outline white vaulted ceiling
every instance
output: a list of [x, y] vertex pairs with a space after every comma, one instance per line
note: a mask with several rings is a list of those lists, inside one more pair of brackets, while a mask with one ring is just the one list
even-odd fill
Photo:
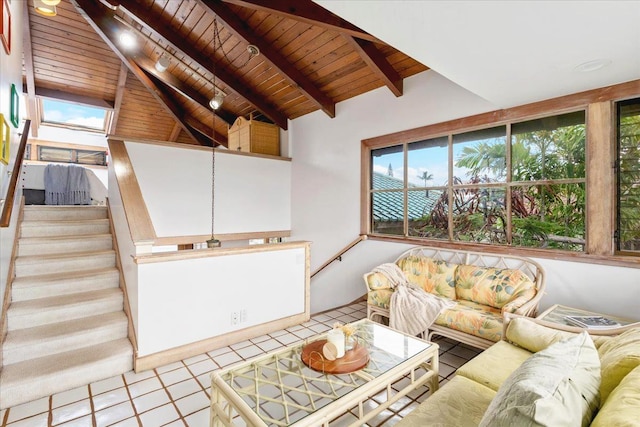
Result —
[[[640, 79], [640, 1], [436, 1], [404, 0], [314, 0], [319, 4], [417, 60], [461, 86], [502, 108], [519, 105], [633, 80]], [[591, 61], [605, 61], [608, 65], [596, 71], [580, 72], [575, 67]]]

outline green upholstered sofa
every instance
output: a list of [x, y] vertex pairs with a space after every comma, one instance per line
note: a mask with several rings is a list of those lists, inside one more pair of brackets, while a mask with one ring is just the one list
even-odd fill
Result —
[[[590, 425], [596, 427], [640, 426], [640, 326], [636, 324], [618, 329], [619, 334], [612, 336], [590, 336], [591, 351], [584, 345], [577, 353], [558, 347], [588, 335], [548, 327], [549, 323], [527, 318], [507, 315], [504, 338], [458, 369], [456, 375], [399, 423], [399, 427], [435, 426], [448, 427], [522, 425], [541, 426]], [[539, 363], [556, 349], [551, 368]], [[576, 377], [589, 376], [590, 387]], [[568, 394], [577, 395], [577, 410]], [[532, 398], [531, 389], [537, 389], [538, 394]], [[589, 356], [592, 352], [590, 365], [584, 361]], [[558, 375], [553, 375], [554, 366]], [[540, 392], [545, 386], [549, 389]]]
[[[426, 291], [455, 301], [456, 305], [443, 311], [428, 331], [429, 340], [435, 335], [445, 336], [479, 348], [487, 348], [500, 340], [503, 333], [503, 313], [513, 313], [525, 316], [534, 316], [545, 288], [544, 271], [540, 265], [532, 260], [514, 256], [425, 247], [415, 247], [401, 254], [395, 262], [404, 273], [409, 282], [420, 287]], [[369, 272], [363, 276], [367, 289], [367, 303], [369, 319], [378, 321], [389, 317], [389, 309], [393, 288], [386, 276], [379, 272]]]

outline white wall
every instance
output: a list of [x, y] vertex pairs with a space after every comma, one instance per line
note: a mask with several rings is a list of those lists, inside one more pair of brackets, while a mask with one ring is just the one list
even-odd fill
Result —
[[[155, 230], [158, 237], [205, 235], [211, 232], [211, 153], [207, 150], [130, 142], [126, 142], [126, 147]], [[215, 233], [220, 234], [289, 230], [291, 211], [291, 162], [283, 159], [242, 155], [221, 151], [216, 153], [215, 176]]]
[[104, 133], [86, 131], [74, 129], [69, 129], [60, 127], [41, 125], [38, 129], [38, 136], [35, 140], [53, 141], [56, 142], [67, 143], [72, 142], [76, 144], [87, 145], [106, 148], [108, 144]]
[[[312, 272], [358, 236], [360, 229], [360, 168], [361, 140], [368, 138], [490, 111], [496, 108], [486, 101], [465, 90], [432, 71], [428, 71], [405, 80], [405, 95], [396, 99], [385, 87], [338, 104], [336, 118], [331, 119], [321, 112], [315, 112], [292, 121], [289, 132], [293, 153], [292, 199], [292, 239], [312, 241], [311, 260]], [[637, 305], [640, 300], [640, 269], [605, 266], [541, 259], [539, 261], [547, 271], [547, 293], [540, 304], [544, 308], [556, 303], [561, 303], [633, 318], [640, 317]], [[376, 265], [384, 261], [392, 261], [409, 246], [400, 244], [365, 241], [345, 255], [342, 262], [337, 261], [311, 280], [311, 313], [348, 303], [365, 293], [362, 275]]]
[[[0, 164], [0, 199], [5, 199], [10, 177], [8, 172], [14, 172], [14, 165], [20, 138], [17, 132], [22, 131], [23, 123], [17, 129], [10, 123], [10, 96], [11, 84], [15, 84], [18, 94], [22, 92], [22, 80], [21, 76], [22, 64], [22, 49], [23, 5], [21, 1], [8, 2], [12, 18], [11, 51], [10, 56], [6, 54], [4, 47], [0, 45], [0, 111], [5, 117], [11, 128], [10, 158], [9, 165]], [[17, 209], [22, 194], [20, 188], [16, 193], [16, 201], [11, 218], [10, 226], [6, 228], [0, 228], [0, 308], [2, 305], [7, 279], [10, 258], [16, 231], [16, 227], [18, 216]], [[22, 97], [19, 102], [23, 102]], [[2, 204], [0, 202], [0, 211]]]
[[404, 80], [404, 96], [396, 98], [387, 88], [381, 88], [338, 104], [336, 108], [336, 117], [332, 119], [322, 112], [318, 111], [293, 120], [289, 129], [289, 137], [292, 142], [293, 159], [292, 182], [292, 240], [308, 240], [313, 241], [311, 267], [312, 271], [357, 237], [360, 231], [360, 172], [361, 140], [368, 138], [471, 115], [496, 109], [491, 104], [449, 81], [435, 72], [428, 71]]

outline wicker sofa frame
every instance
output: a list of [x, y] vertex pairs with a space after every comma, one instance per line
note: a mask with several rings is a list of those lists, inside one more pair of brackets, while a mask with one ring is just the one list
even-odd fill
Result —
[[[515, 256], [428, 247], [415, 247], [404, 252], [395, 260], [396, 264], [401, 259], [408, 256], [422, 256], [455, 264], [464, 265], [473, 265], [481, 267], [507, 268], [520, 270], [531, 278], [537, 290], [536, 296], [517, 309], [514, 314], [529, 317], [536, 317], [540, 300], [544, 294], [545, 286], [545, 273], [541, 265], [531, 259]], [[439, 325], [433, 324], [424, 334], [426, 339], [430, 340], [436, 335], [450, 338], [477, 348], [485, 349], [496, 343], [489, 340]], [[367, 303], [367, 315], [369, 319], [376, 321], [388, 320], [390, 315], [389, 310]], [[367, 278], [372, 272], [364, 274], [365, 285], [367, 282]]]

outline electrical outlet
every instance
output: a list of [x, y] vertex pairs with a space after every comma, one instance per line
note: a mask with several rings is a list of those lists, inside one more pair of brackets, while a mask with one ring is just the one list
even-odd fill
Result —
[[246, 309], [242, 309], [240, 312], [240, 323], [243, 323], [247, 321], [247, 311]]
[[239, 322], [239, 314], [236, 310], [236, 312], [231, 312], [231, 325], [237, 325]]

